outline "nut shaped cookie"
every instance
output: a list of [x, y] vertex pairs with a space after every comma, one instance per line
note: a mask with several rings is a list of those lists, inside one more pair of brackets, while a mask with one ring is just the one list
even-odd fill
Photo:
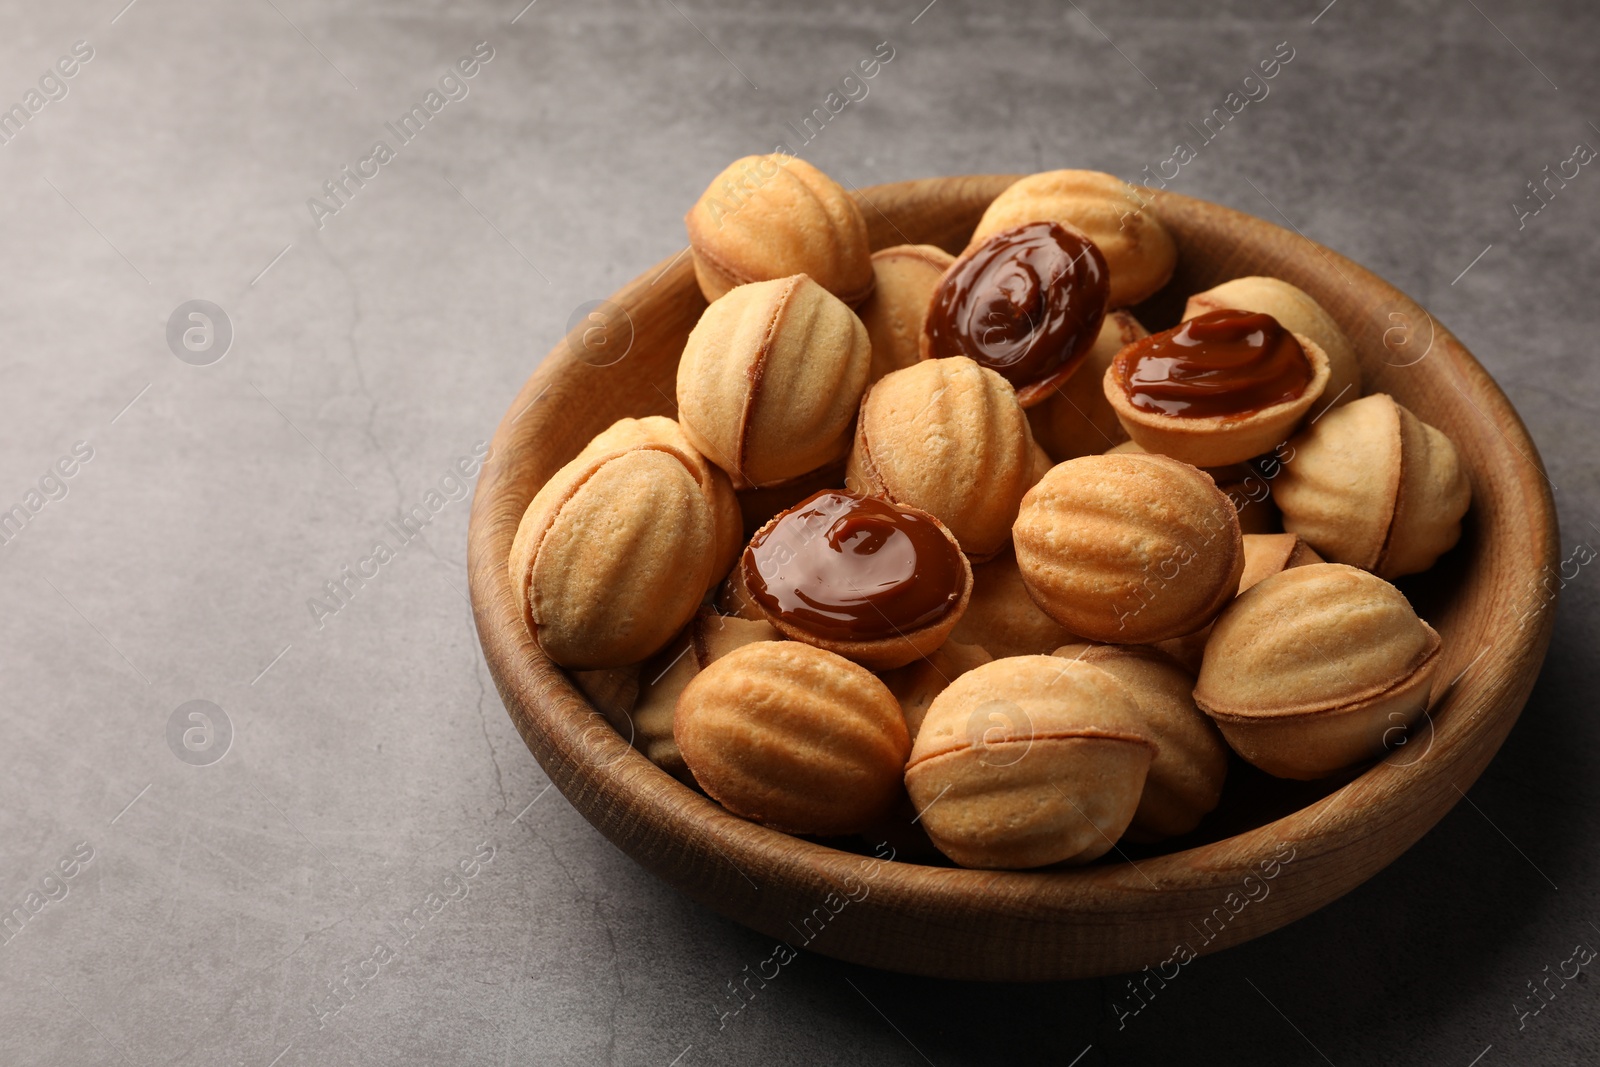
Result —
[[690, 334], [679, 363], [676, 388], [680, 425], [697, 450], [729, 474], [736, 489], [776, 486], [843, 458], [850, 449], [852, 425], [871, 365], [867, 331], [852, 311], [805, 274], [741, 286], [711, 304]]
[[1325, 559], [1362, 568], [1389, 579], [1426, 570], [1460, 539], [1460, 521], [1470, 506], [1471, 488], [1455, 448], [1444, 433], [1426, 424], [1386, 394], [1369, 395], [1330, 412], [1291, 440], [1273, 491], [1287, 531], [1299, 534]]
[[729, 811], [778, 830], [799, 834], [836, 835], [858, 832], [884, 816], [901, 794], [901, 777], [910, 744], [900, 705], [886, 686], [866, 669], [824, 650], [796, 641], [750, 643], [712, 662], [687, 685], [677, 702], [674, 733], [686, 765], [702, 788]]
[[1142, 713], [1130, 691], [1112, 675], [1094, 666], [1050, 656], [1027, 656], [996, 660], [968, 671], [935, 697], [923, 721], [905, 771], [906, 787], [931, 840], [947, 857], [967, 868], [1023, 869], [1057, 863], [1086, 863], [1109, 850], [1135, 815], [1156, 748], [1141, 725]]
[[978, 562], [992, 557], [1007, 545], [1021, 499], [1035, 481], [1033, 442], [1026, 417], [1011, 386], [1000, 376], [964, 356], [924, 361], [892, 373], [871, 386], [864, 398], [846, 471], [847, 488], [931, 513], [951, 531], [968, 557]]
[[632, 743], [655, 764], [686, 783], [692, 781], [673, 733], [676, 700], [689, 682], [711, 663], [735, 649], [754, 642], [780, 640], [780, 635], [767, 622], [720, 616], [703, 608], [679, 636], [648, 662], [639, 673], [639, 695], [632, 712]]
[[1098, 337], [1080, 365], [1066, 381], [1027, 413], [1035, 439], [1056, 462], [1103, 452], [1127, 439], [1127, 434], [1105, 394], [1102, 383], [1105, 372], [1118, 352], [1129, 344], [1148, 335], [1148, 331], [1126, 310], [1107, 312]]
[[739, 158], [713, 180], [685, 217], [697, 281], [707, 301], [712, 303], [737, 286], [805, 273], [848, 305], [858, 304], [872, 292], [874, 278], [865, 219], [853, 198], [835, 181], [809, 163], [791, 155], [771, 154]]
[[1007, 550], [988, 562], [973, 566], [973, 590], [966, 609], [950, 635], [952, 641], [981, 646], [995, 659], [1025, 655], [1043, 655], [1063, 645], [1076, 642], [1080, 639], [1043, 612], [1027, 590], [1013, 552]]
[[1402, 471], [1392, 522], [1375, 570], [1379, 576], [1389, 580], [1427, 570], [1461, 539], [1461, 520], [1471, 506], [1471, 485], [1453, 442], [1445, 433], [1426, 423], [1396, 403], [1400, 417]]
[[1311, 338], [1325, 352], [1330, 368], [1330, 376], [1326, 387], [1313, 409], [1315, 413], [1357, 399], [1362, 395], [1362, 379], [1359, 361], [1353, 344], [1327, 311], [1308, 294], [1289, 283], [1276, 278], [1254, 276], [1234, 279], [1190, 297], [1181, 316], [1187, 320], [1210, 311], [1231, 309], [1269, 314], [1293, 333]]
[[[618, 667], [589, 671], [572, 669], [567, 672], [572, 682], [615, 732], [624, 738], [633, 739], [635, 732], [632, 722], [632, 714], [640, 694], [640, 664], [635, 663]], [[591, 729], [599, 729], [598, 723]]]
[[968, 245], [969, 251], [993, 234], [1029, 222], [1044, 220], [1068, 223], [1085, 232], [1103, 253], [1110, 271], [1110, 307], [1135, 306], [1162, 288], [1172, 275], [1177, 259], [1176, 244], [1146, 196], [1113, 175], [1087, 170], [1055, 170], [1024, 177], [1002, 192], [986, 209]]
[[576, 461], [592, 461], [606, 454], [651, 444], [661, 444], [675, 449], [695, 465], [716, 525], [716, 544], [713, 580], [719, 580], [731, 570], [745, 541], [739, 501], [726, 474], [708, 461], [693, 445], [675, 420], [662, 416], [648, 416], [640, 419], [626, 418], [619, 420], [592, 440], [579, 454]]
[[875, 279], [874, 291], [857, 309], [870, 338], [872, 357], [870, 381], [875, 382], [890, 372], [912, 366], [920, 359], [921, 335], [930, 300], [943, 273], [955, 261], [955, 257], [933, 245], [899, 245], [877, 251], [871, 257]]
[[573, 669], [600, 669], [640, 661], [662, 648], [693, 615], [712, 578], [717, 537], [716, 523], [694, 461], [666, 445], [645, 445], [592, 462], [575, 460], [554, 475], [531, 501], [519, 525], [508, 560], [508, 573], [519, 609], [542, 650], [554, 662]]
[[1385, 580], [1357, 568], [1332, 562], [1296, 567], [1264, 579], [1231, 603], [1214, 624], [1194, 694], [1198, 706], [1212, 717], [1233, 749], [1254, 765], [1278, 777], [1309, 780], [1325, 776], [1381, 754], [1386, 741], [1416, 720], [1426, 707], [1440, 654], [1440, 636], [1415, 614], [1405, 597]]
[[1025, 496], [1013, 533], [1018, 565], [1029, 591], [1043, 611], [1072, 632], [1090, 640], [1124, 644], [1146, 644], [1192, 633], [1206, 625], [1235, 594], [1243, 565], [1242, 536], [1235, 508], [1203, 471], [1165, 456], [1142, 454], [1085, 456], [1057, 465]]
[[1121, 681], [1141, 708], [1143, 729], [1159, 749], [1147, 773], [1143, 794], [1126, 834], [1129, 840], [1148, 843], [1190, 832], [1219, 803], [1227, 771], [1228, 747], [1214, 724], [1197, 707], [1193, 699], [1194, 675], [1169, 656], [1148, 646], [1072, 645], [1057, 650], [1053, 655], [1097, 666]]

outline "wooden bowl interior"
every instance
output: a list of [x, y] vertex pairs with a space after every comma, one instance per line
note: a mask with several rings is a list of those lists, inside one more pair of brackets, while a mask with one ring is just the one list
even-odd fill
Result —
[[[676, 363], [686, 338], [704, 307], [686, 254], [659, 265], [620, 291], [606, 310], [612, 364], [592, 366], [578, 331], [554, 349], [514, 401], [498, 431], [474, 501], [469, 562], [473, 601], [484, 651], [511, 716], [539, 761], [575, 806], [620, 847], [687, 894], [756, 929], [827, 954], [887, 968], [956, 978], [1051, 979], [1128, 971], [1169, 958], [1181, 943], [1202, 954], [1272, 930], [1348, 892], [1404, 851], [1452, 806], [1497, 750], [1527, 697], [1550, 637], [1541, 576], [1558, 557], [1553, 506], [1536, 451], [1508, 401], [1460, 343], [1401, 292], [1341, 256], [1267, 222], [1188, 197], [1151, 193], [1181, 252], [1172, 283], [1135, 312], [1152, 331], [1176, 324], [1186, 296], [1232, 278], [1256, 273], [1286, 279], [1314, 296], [1346, 330], [1362, 358], [1366, 392], [1385, 392], [1452, 437], [1470, 474], [1475, 498], [1461, 543], [1431, 571], [1399, 584], [1444, 638], [1444, 658], [1428, 724], [1382, 762], [1336, 780], [1300, 784], [1271, 778], [1235, 761], [1223, 806], [1191, 837], [1154, 848], [1119, 850], [1092, 867], [1041, 872], [983, 872], [896, 862], [787, 836], [738, 819], [649, 764], [542, 655], [513, 609], [503, 564], [520, 515], [539, 486], [609, 423], [624, 416], [673, 415]], [[988, 176], [903, 182], [859, 193], [874, 247], [928, 242], [958, 253], [986, 204], [1014, 177]], [[1275, 863], [1274, 891], [1242, 912], [1217, 911], [1243, 883]]]

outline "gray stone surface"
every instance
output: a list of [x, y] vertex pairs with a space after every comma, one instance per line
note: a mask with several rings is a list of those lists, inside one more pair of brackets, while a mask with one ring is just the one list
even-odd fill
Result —
[[[94, 52], [0, 151], [0, 508], [24, 501], [59, 457], [93, 449], [0, 556], [0, 907], [52, 899], [0, 948], [0, 1064], [86, 1064], [771, 1063], [1592, 1063], [1600, 1053], [1600, 991], [1573, 979], [1519, 1026], [1517, 1006], [1580, 945], [1597, 946], [1596, 568], [1583, 568], [1564, 594], [1548, 665], [1520, 726], [1464, 804], [1400, 861], [1349, 897], [1280, 933], [1197, 963], [1119, 1027], [1123, 981], [985, 987], [909, 979], [803, 956], [720, 1030], [725, 984], [767, 956], [770, 943], [680, 898], [611, 847], [558, 795], [515, 734], [486, 675], [463, 598], [467, 503], [454, 499], [338, 613], [316, 623], [306, 601], [390, 534], [385, 521], [439, 487], [491, 428], [572, 312], [683, 245], [681, 213], [725, 161], [772, 146], [882, 40], [895, 57], [803, 154], [853, 184], [938, 174], [1085, 166], [1137, 177], [1285, 40], [1295, 59], [1174, 186], [1294, 226], [1383, 273], [1450, 325], [1500, 380], [1531, 426], [1558, 491], [1566, 549], [1600, 538], [1596, 446], [1600, 174], [1589, 166], [1521, 229], [1512, 205], [1541, 170], [1600, 140], [1593, 5], [1450, 2], [977, 4], [967, 0], [767, 6], [697, 0], [415, 3], [152, 0], [26, 4], [0, 3], [0, 105], [15, 103], [80, 39]], [[320, 229], [305, 203], [482, 40], [494, 57]], [[174, 308], [197, 297], [221, 306], [235, 333], [225, 358], [202, 368], [175, 359], [164, 334]], [[232, 727], [227, 757], [203, 768], [176, 759], [168, 721], [188, 700], [214, 701]]]

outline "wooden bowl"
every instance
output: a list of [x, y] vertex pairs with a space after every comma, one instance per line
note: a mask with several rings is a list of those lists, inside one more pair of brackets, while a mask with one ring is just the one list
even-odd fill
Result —
[[[1036, 872], [988, 872], [887, 861], [779, 833], [736, 817], [661, 771], [635, 750], [541, 653], [514, 608], [504, 563], [519, 519], [538, 487], [597, 433], [619, 417], [674, 413], [675, 368], [686, 337], [705, 306], [686, 254], [656, 266], [616, 293], [601, 314], [610, 356], [585, 362], [581, 326], [534, 371], [499, 427], [476, 491], [470, 526], [470, 587], [482, 648], [508, 710], [533, 754], [570, 802], [619, 848], [690, 897], [766, 935], [842, 959], [898, 971], [962, 979], [1049, 980], [1126, 972], [1243, 942], [1301, 917], [1355, 888], [1401, 854], [1456, 804], [1502, 744], [1528, 696], [1550, 640], [1553, 616], [1543, 578], [1559, 557], [1552, 497], [1534, 445], [1504, 394], [1459, 342], [1396, 289], [1346, 258], [1260, 219], [1180, 195], [1150, 193], [1180, 248], [1177, 274], [1163, 292], [1136, 312], [1152, 330], [1175, 324], [1186, 296], [1243, 274], [1278, 276], [1308, 291], [1338, 320], [1361, 353], [1369, 392], [1385, 391], [1453, 439], [1470, 474], [1474, 498], [1462, 543], [1429, 573], [1402, 584], [1418, 609], [1444, 636], [1444, 661], [1428, 724], [1382, 761], [1332, 784], [1281, 783], [1237, 765], [1225, 801], [1200, 834], [1156, 852], [1113, 853], [1094, 867]], [[875, 247], [924, 242], [959, 252], [984, 208], [1014, 176], [978, 176], [904, 182], [870, 188], [860, 196]]]

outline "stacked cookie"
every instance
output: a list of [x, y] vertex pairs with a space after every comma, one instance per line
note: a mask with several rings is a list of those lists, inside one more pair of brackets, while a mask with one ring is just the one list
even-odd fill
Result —
[[637, 681], [633, 741], [655, 763], [740, 816], [792, 834], [847, 836], [913, 818], [934, 848], [964, 867], [1027, 868], [1095, 860], [1124, 838], [1148, 843], [1191, 833], [1220, 802], [1231, 752], [1271, 775], [1311, 780], [1371, 761], [1428, 706], [1441, 641], [1390, 580], [1427, 569], [1458, 540], [1471, 492], [1452, 442], [1383, 393], [1364, 396], [1356, 348], [1313, 297], [1276, 278], [1239, 278], [1190, 297], [1182, 322], [1153, 334], [1130, 311], [1169, 283], [1178, 248], [1152, 206], [1110, 175], [1065, 170], [1023, 178], [993, 202], [960, 255], [916, 244], [870, 252], [857, 202], [826, 175], [792, 156], [740, 159], [728, 171], [766, 176], [735, 212], [710, 213], [704, 196], [687, 217], [696, 276], [708, 303], [678, 362], [677, 418], [622, 419], [552, 477], [528, 505], [507, 564], [518, 605], [544, 655], [575, 672], [615, 671]]

